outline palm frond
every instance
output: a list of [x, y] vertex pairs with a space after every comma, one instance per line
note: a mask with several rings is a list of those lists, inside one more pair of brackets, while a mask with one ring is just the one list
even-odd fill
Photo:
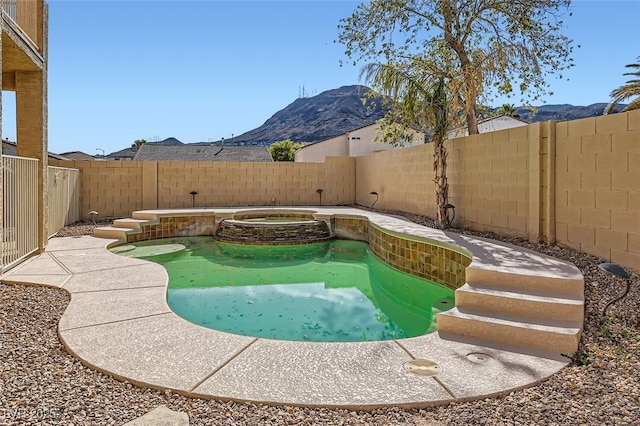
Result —
[[389, 64], [371, 63], [365, 66], [361, 71], [360, 78], [364, 77], [373, 87], [383, 95], [388, 96], [410, 107], [418, 105], [419, 103], [430, 102], [431, 98], [431, 94], [428, 87], [418, 78], [403, 70], [400, 67]]
[[640, 109], [640, 98], [637, 98], [629, 103], [621, 112], [623, 112]]
[[[640, 108], [640, 79], [630, 79], [625, 84], [614, 90], [610, 93], [611, 101], [604, 110], [604, 114], [609, 114], [613, 112], [619, 104], [626, 100], [634, 97], [638, 97], [629, 103], [622, 111], [628, 111]], [[640, 62], [626, 65], [627, 68], [637, 68], [639, 71], [624, 73], [623, 75], [635, 76], [640, 77]]]

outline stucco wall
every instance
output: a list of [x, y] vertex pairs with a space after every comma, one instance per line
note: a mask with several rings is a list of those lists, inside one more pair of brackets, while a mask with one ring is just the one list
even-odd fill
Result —
[[[478, 122], [478, 130], [480, 134], [490, 132], [509, 129], [512, 128], [526, 126], [526, 122], [514, 117], [504, 115]], [[455, 138], [469, 136], [466, 127], [464, 128], [457, 129], [448, 133], [447, 138]]]
[[395, 148], [395, 147], [389, 144], [377, 142], [372, 142], [377, 135], [378, 125], [371, 125], [348, 133], [348, 148], [350, 156], [358, 156], [367, 155], [375, 152], [391, 150]]
[[[295, 162], [323, 162], [327, 156], [362, 156], [377, 152], [396, 149], [397, 147], [386, 143], [372, 142], [377, 135], [378, 124], [372, 124], [327, 140], [308, 145], [295, 153]], [[424, 141], [424, 134], [412, 130], [413, 140], [412, 145], [421, 145]]]
[[320, 142], [308, 145], [296, 151], [295, 156], [295, 162], [324, 162], [327, 156], [349, 156], [349, 152], [347, 140], [347, 136], [345, 134]]

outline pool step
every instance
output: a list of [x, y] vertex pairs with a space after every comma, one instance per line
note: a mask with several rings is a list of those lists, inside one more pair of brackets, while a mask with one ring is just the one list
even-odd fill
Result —
[[[456, 308], [439, 314], [437, 318], [438, 332], [451, 338], [478, 340], [489, 346], [493, 345], [513, 347], [520, 351], [528, 350], [541, 351], [548, 354], [573, 354], [578, 348], [584, 314], [584, 280], [575, 266], [539, 257], [539, 261], [527, 263], [528, 258], [516, 267], [498, 266], [491, 261], [467, 266], [466, 271], [466, 283], [455, 291]], [[500, 256], [500, 252], [493, 255]]]
[[138, 215], [134, 211], [133, 218], [124, 218], [114, 220], [111, 226], [98, 227], [94, 228], [93, 236], [100, 238], [116, 239], [123, 243], [128, 241], [127, 235], [136, 234], [142, 232], [145, 226], [157, 224], [158, 220], [157, 215], [153, 214], [146, 214], [142, 213]]
[[437, 315], [438, 331], [443, 335], [456, 337], [469, 338], [483, 342], [488, 346], [505, 346], [519, 348], [524, 352], [532, 350], [558, 355], [565, 354], [573, 354], [577, 349], [581, 333], [581, 322], [554, 321], [550, 320], [542, 322], [527, 318], [487, 316], [482, 312], [457, 307]]
[[127, 235], [141, 232], [139, 229], [126, 228], [122, 227], [110, 226], [106, 226], [104, 227], [98, 227], [94, 228], [93, 235], [96, 237], [101, 238], [116, 239], [122, 242], [127, 242]]
[[136, 220], [147, 220], [151, 222], [152, 223], [158, 223], [159, 216], [158, 213], [151, 211], [134, 211], [132, 214], [132, 218]]
[[137, 230], [141, 231], [143, 226], [157, 223], [157, 221], [146, 219], [140, 219], [126, 218], [124, 219], [117, 219], [113, 221], [113, 227], [120, 228], [125, 228]]
[[582, 297], [560, 297], [556, 294], [547, 295], [533, 294], [524, 292], [499, 290], [495, 288], [488, 288], [467, 283], [455, 291], [456, 308], [474, 310], [487, 314], [520, 316], [532, 319], [549, 320], [563, 320], [579, 322], [583, 320], [584, 305]]
[[[509, 270], [500, 270], [484, 267], [476, 267], [472, 264], [466, 268], [465, 274], [467, 282], [474, 286], [493, 289], [559, 297], [573, 298], [582, 300], [584, 296], [584, 282], [581, 274], [571, 271], [563, 273], [559, 271], [554, 274], [542, 269], [536, 270], [524, 264], [517, 272], [513, 269]], [[553, 265], [559, 268], [563, 265]]]

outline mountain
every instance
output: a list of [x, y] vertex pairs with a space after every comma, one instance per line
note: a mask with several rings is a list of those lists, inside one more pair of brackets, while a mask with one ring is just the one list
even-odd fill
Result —
[[[130, 160], [134, 158], [137, 151], [134, 144], [130, 147], [117, 151], [110, 153], [104, 157], [108, 159], [119, 160]], [[170, 137], [160, 141], [148, 142], [146, 144], [161, 145], [184, 145], [184, 143], [173, 137]]]
[[[384, 112], [379, 99], [368, 100], [366, 106], [361, 102], [369, 90], [367, 86], [357, 85], [351, 85], [323, 92], [315, 96], [306, 98], [299, 98], [283, 109], [277, 112], [260, 127], [230, 139], [225, 139], [225, 144], [269, 145], [274, 142], [290, 139], [296, 142], [304, 142], [309, 143], [327, 139], [370, 124], [383, 117]], [[207, 144], [205, 141], [197, 144]]]
[[[299, 98], [289, 105], [276, 113], [261, 126], [231, 139], [225, 139], [224, 144], [268, 145], [286, 139], [308, 143], [327, 139], [373, 123], [385, 114], [379, 98], [368, 100], [366, 106], [361, 102], [370, 89], [361, 85], [351, 85], [323, 92], [313, 97]], [[563, 121], [602, 115], [607, 103], [597, 103], [587, 106], [576, 106], [568, 104], [558, 105], [544, 105], [536, 108], [535, 112], [524, 108], [516, 108], [523, 120], [530, 122], [553, 120]], [[625, 105], [620, 105], [616, 111], [622, 109]], [[210, 144], [207, 142], [201, 142], [197, 144]]]
[[160, 141], [155, 141], [153, 142], [149, 141], [146, 143], [150, 144], [166, 146], [177, 145], [183, 145], [184, 143], [174, 137], [170, 137]]
[[[557, 105], [545, 105], [537, 107], [537, 111], [533, 112], [527, 109], [517, 108], [517, 112], [523, 120], [530, 122], [535, 122], [551, 120], [566, 121], [597, 116], [601, 116], [608, 103], [595, 103], [587, 106], [576, 106], [567, 104]], [[617, 112], [623, 109], [627, 105], [620, 105], [614, 110]]]
[[[225, 139], [224, 143], [232, 145], [266, 145], [286, 139], [309, 143], [327, 139], [373, 123], [385, 114], [380, 99], [369, 99], [366, 106], [361, 102], [370, 89], [361, 85], [351, 85], [323, 92], [315, 96], [299, 98], [286, 107], [276, 113], [261, 126], [231, 139]], [[538, 106], [534, 111], [521, 107], [515, 108], [522, 119], [529, 122], [553, 120], [564, 121], [596, 116], [601, 116], [607, 104], [602, 102], [586, 106], [576, 106], [568, 104]], [[173, 137], [159, 141], [147, 143], [162, 145], [180, 145], [184, 143]], [[126, 149], [109, 155], [110, 158], [116, 156], [131, 158], [136, 151], [131, 148]], [[209, 145], [213, 142], [198, 142], [194, 145]], [[626, 105], [620, 105], [615, 111], [621, 110]], [[220, 144], [219, 140], [214, 144]]]

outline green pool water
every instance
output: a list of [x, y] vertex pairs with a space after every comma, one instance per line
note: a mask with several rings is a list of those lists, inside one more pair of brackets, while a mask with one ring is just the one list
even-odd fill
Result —
[[382, 262], [369, 251], [368, 245], [362, 242], [343, 240], [301, 245], [245, 245], [219, 242], [209, 237], [190, 237], [146, 241], [117, 247], [111, 251], [127, 256], [142, 258], [162, 264], [169, 274], [168, 304], [175, 313], [189, 321], [211, 328], [232, 333], [274, 339], [342, 342], [397, 339], [418, 336], [435, 330], [434, 314], [454, 307], [454, 291], [428, 281], [400, 272]]

